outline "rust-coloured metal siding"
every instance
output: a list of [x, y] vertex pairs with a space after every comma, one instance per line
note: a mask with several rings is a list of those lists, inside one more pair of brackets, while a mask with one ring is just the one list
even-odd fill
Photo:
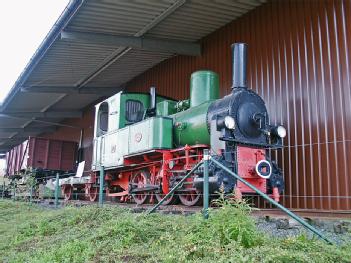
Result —
[[151, 85], [155, 85], [159, 93], [179, 99], [188, 98], [190, 74], [194, 71], [202, 69], [210, 69], [220, 73], [221, 95], [229, 94], [231, 83], [231, 67], [230, 44], [241, 40], [249, 44], [249, 57], [248, 84], [265, 99], [273, 122], [285, 124], [289, 133], [285, 140], [286, 148], [276, 156], [284, 172], [286, 183], [286, 190], [284, 194], [284, 204], [293, 208], [351, 210], [351, 176], [349, 172], [351, 168], [351, 87], [350, 83], [351, 25], [351, 1], [346, 0], [342, 1], [323, 0], [315, 1], [279, 1], [275, 0], [259, 7], [203, 39], [203, 57], [192, 57], [178, 56], [165, 61], [131, 81], [128, 85], [128, 91], [147, 91]]
[[25, 155], [27, 155], [28, 149], [28, 140], [14, 147], [8, 152], [6, 154], [6, 175], [13, 175], [15, 174], [22, 169], [25, 169], [27, 166], [27, 158], [24, 158]]
[[32, 168], [38, 168], [56, 170], [71, 171], [75, 170], [77, 147], [77, 143], [69, 141], [53, 140], [44, 138], [30, 137], [27, 141], [15, 147], [7, 153], [6, 159], [7, 167], [6, 175], [14, 175], [20, 173], [21, 169]]

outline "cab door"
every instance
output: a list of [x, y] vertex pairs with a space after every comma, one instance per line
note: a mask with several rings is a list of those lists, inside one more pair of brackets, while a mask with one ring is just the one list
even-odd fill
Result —
[[119, 157], [117, 143], [118, 139], [118, 135], [120, 131], [119, 128], [120, 108], [120, 104], [119, 102], [120, 96], [114, 96], [108, 99], [109, 110], [108, 121], [109, 122], [108, 127], [108, 131], [102, 139], [102, 143], [103, 153], [102, 159], [105, 167], [115, 167], [118, 165], [118, 161]]
[[105, 140], [105, 137], [108, 131], [109, 121], [109, 105], [107, 101], [104, 101], [96, 106], [95, 123], [94, 137], [94, 141], [93, 166], [93, 170], [99, 169], [98, 168], [102, 165], [104, 165]]

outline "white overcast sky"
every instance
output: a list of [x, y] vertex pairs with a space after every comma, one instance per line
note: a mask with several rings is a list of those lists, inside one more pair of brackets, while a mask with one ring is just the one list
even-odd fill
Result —
[[30, 59], [60, 15], [70, 0], [7, 0], [0, 2], [0, 27], [1, 31], [0, 48], [0, 103], [3, 101], [7, 94]]

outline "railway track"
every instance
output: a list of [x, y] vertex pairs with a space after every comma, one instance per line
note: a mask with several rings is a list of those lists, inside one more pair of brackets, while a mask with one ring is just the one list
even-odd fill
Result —
[[[165, 206], [160, 206], [160, 207], [157, 211], [164, 214], [181, 214], [186, 215], [193, 214], [199, 212], [201, 212], [202, 208], [201, 206], [193, 206], [189, 207], [182, 205], [163, 205]], [[104, 201], [104, 205], [115, 206], [122, 208], [128, 209], [134, 212], [138, 213], [145, 212], [151, 209], [154, 205], [155, 204], [144, 204], [140, 205], [133, 203], [121, 203], [108, 201]], [[89, 205], [97, 205], [97, 203], [93, 203], [88, 201], [73, 200], [75, 201], [71, 200], [63, 204], [66, 205], [80, 206]]]
[[[351, 211], [320, 211], [304, 209], [292, 209], [290, 210], [297, 214], [302, 218], [315, 219], [351, 219]], [[156, 211], [163, 214], [179, 214], [188, 215], [203, 211], [201, 206], [193, 206], [189, 207], [182, 205], [168, 205], [162, 206]], [[151, 209], [155, 204], [144, 204], [140, 205], [133, 203], [121, 203], [108, 201], [104, 201], [104, 205], [113, 206], [131, 210], [133, 212], [138, 213], [145, 212]], [[285, 213], [277, 209], [268, 209], [266, 208], [262, 209], [256, 208], [252, 210], [251, 214], [256, 217], [260, 217], [283, 218], [288, 216]], [[99, 203], [82, 200], [72, 200], [65, 202], [61, 202], [61, 207], [68, 206], [68, 205], [77, 207], [91, 205], [96, 205]], [[50, 200], [46, 200], [42, 201], [34, 200], [38, 204], [47, 207], [54, 208], [54, 201]], [[217, 207], [211, 207], [215, 209]]]

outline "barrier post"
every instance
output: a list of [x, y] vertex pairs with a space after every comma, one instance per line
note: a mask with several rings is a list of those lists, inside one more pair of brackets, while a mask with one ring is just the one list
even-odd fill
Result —
[[4, 199], [5, 193], [5, 180], [3, 183], [2, 195], [2, 199]]
[[16, 180], [14, 180], [13, 185], [13, 201], [15, 201], [16, 197]]
[[56, 176], [55, 192], [55, 208], [58, 208], [58, 204], [59, 204], [58, 200], [59, 188], [59, 173], [57, 173]]
[[209, 153], [208, 149], [205, 149], [203, 155], [203, 161], [204, 165], [203, 174], [203, 215], [204, 219], [208, 219], [209, 215], [208, 211], [209, 203]]
[[29, 201], [31, 205], [32, 202], [33, 188], [33, 185], [31, 185], [30, 188], [30, 198]]
[[100, 166], [100, 180], [99, 197], [99, 206], [102, 207], [103, 207], [103, 198], [104, 200], [103, 196], [104, 182], [104, 166]]

